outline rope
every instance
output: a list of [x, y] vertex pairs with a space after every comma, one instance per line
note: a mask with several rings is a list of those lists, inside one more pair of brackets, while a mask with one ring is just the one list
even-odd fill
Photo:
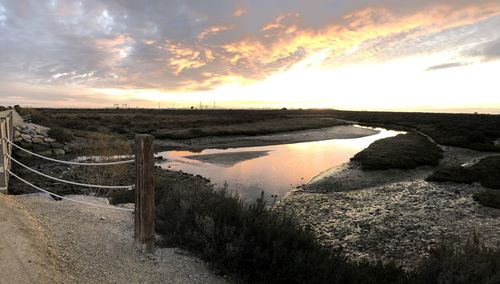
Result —
[[128, 160], [112, 162], [92, 163], [84, 163], [67, 161], [59, 160], [51, 158], [34, 153], [19, 146], [6, 139], [5, 141], [9, 144], [12, 145], [20, 150], [37, 157], [50, 161], [55, 162], [72, 165], [89, 166], [104, 166], [115, 165], [133, 163], [136, 161], [134, 160]]
[[7, 171], [13, 176], [15, 177], [26, 184], [40, 191], [60, 198], [63, 199], [77, 203], [85, 205], [90, 206], [107, 209], [111, 209], [115, 210], [132, 212], [134, 211], [133, 209], [117, 207], [115, 206], [110, 206], [95, 204], [77, 200], [69, 198], [50, 192], [35, 185], [21, 178], [15, 174], [9, 169]]
[[64, 183], [80, 186], [95, 188], [114, 189], [132, 189], [133, 187], [132, 185], [126, 186], [117, 186], [99, 185], [87, 184], [70, 181], [65, 180], [54, 177], [48, 175], [31, 168], [18, 161], [12, 157], [8, 154], [6, 154], [6, 156], [17, 164], [37, 174], [53, 180], [58, 181]]

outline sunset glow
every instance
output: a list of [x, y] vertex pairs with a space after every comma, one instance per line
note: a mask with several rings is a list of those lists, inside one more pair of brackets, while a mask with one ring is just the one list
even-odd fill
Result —
[[184, 1], [178, 3], [148, 4], [91, 1], [40, 1], [39, 5], [24, 6], [15, 1], [0, 0], [0, 104], [17, 104], [59, 107], [110, 107], [114, 104], [127, 104], [134, 107], [172, 107], [181, 108], [200, 105], [237, 108], [326, 108], [376, 110], [473, 111], [500, 112], [500, 97], [494, 76], [500, 72], [500, 3], [496, 1], [372, 1], [353, 1], [335, 4], [325, 1], [315, 1], [313, 6], [297, 0], [270, 7], [266, 1], [229, 1], [213, 5]]

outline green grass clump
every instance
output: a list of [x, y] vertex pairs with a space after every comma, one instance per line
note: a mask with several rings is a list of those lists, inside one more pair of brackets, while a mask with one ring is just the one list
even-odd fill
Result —
[[500, 209], [500, 191], [498, 190], [487, 190], [482, 192], [476, 193], [472, 196], [476, 201], [485, 206]]
[[375, 170], [398, 169], [411, 169], [420, 166], [429, 165], [436, 166], [442, 157], [442, 150], [436, 145], [423, 136], [415, 133], [401, 134], [396, 136], [378, 140], [373, 143], [367, 148], [355, 155], [351, 160], [359, 162], [363, 170]]
[[437, 170], [430, 175], [426, 180], [429, 181], [444, 182], [448, 181], [460, 183], [469, 183], [478, 182], [485, 187], [495, 189], [500, 189], [500, 156], [490, 156], [482, 159], [475, 164], [469, 167], [451, 167]]

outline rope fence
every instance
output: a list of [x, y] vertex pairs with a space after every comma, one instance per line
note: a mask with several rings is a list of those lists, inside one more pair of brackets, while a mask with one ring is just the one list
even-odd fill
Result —
[[[20, 166], [36, 174], [52, 180], [67, 184], [91, 188], [110, 189], [119, 189], [132, 190], [135, 185], [105, 185], [89, 184], [66, 180], [51, 176], [36, 170], [20, 162], [9, 153], [12, 151], [8, 151], [3, 153], [9, 162], [11, 161]], [[40, 155], [15, 144], [6, 137], [1, 140], [8, 146], [14, 147], [29, 154], [46, 160], [63, 164], [79, 166], [107, 166], [120, 165], [134, 163], [136, 160], [129, 160], [109, 162], [90, 163], [86, 162], [85, 163], [60, 160]], [[11, 175], [27, 185], [37, 190], [59, 198], [84, 205], [108, 209], [133, 212], [133, 209], [102, 205], [81, 201], [62, 196], [39, 187], [13, 173], [11, 169], [7, 167], [6, 171]]]
[[35, 189], [42, 192], [62, 199], [81, 204], [89, 206], [107, 209], [110, 209], [122, 211], [127, 211], [131, 212], [135, 211], [133, 209], [125, 208], [114, 206], [109, 206], [92, 203], [85, 202], [83, 201], [77, 200], [60, 195], [41, 188], [29, 182], [13, 173], [9, 168], [8, 170], [9, 174]]
[[61, 179], [45, 174], [34, 169], [29, 167], [26, 165], [18, 161], [14, 158], [7, 154], [7, 157], [12, 161], [17, 164], [31, 171], [32, 172], [45, 177], [59, 182], [85, 187], [95, 188], [110, 189], [126, 189], [130, 190], [135, 186], [131, 185], [123, 186], [119, 186], [101, 185], [87, 184], [71, 181]]
[[79, 162], [67, 161], [55, 159], [38, 154], [23, 148], [10, 141], [6, 139], [5, 138], [6, 143], [11, 145], [18, 149], [36, 157], [50, 161], [64, 164], [82, 166], [108, 166], [133, 163], [136, 161], [132, 159], [121, 161], [108, 162], [90, 163], [84, 162], [86, 163]]
[[[14, 132], [13, 127], [12, 111], [5, 116], [0, 114], [0, 192], [8, 193], [8, 179], [10, 175], [30, 187], [36, 190], [54, 197], [87, 206], [120, 211], [130, 212], [134, 212], [134, 240], [138, 248], [145, 252], [153, 252], [155, 245], [155, 216], [154, 193], [154, 137], [150, 135], [137, 134], [135, 138], [135, 154], [132, 159], [101, 162], [90, 162], [68, 161], [56, 159], [41, 155], [33, 152], [13, 143]], [[135, 168], [136, 178], [135, 185], [107, 185], [91, 184], [67, 180], [49, 175], [22, 163], [12, 156], [12, 151], [13, 147], [34, 157], [61, 164], [77, 166], [111, 166], [135, 163]], [[11, 168], [11, 162], [16, 164], [32, 173], [61, 183], [84, 187], [104, 189], [113, 189], [130, 190], [135, 189], [135, 198], [134, 209], [127, 208], [109, 205], [98, 204], [64, 196], [50, 191], [40, 187], [14, 173]]]

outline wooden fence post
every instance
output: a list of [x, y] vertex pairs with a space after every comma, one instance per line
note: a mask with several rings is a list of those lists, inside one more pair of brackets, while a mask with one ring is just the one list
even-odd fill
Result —
[[8, 186], [7, 164], [6, 159], [7, 161], [7, 158], [5, 154], [8, 153], [7, 150], [7, 146], [5, 141], [3, 140], [8, 137], [7, 136], [7, 129], [6, 120], [8, 120], [4, 117], [0, 117], [0, 140], [1, 138], [0, 145], [0, 192], [3, 193], [7, 194]]
[[136, 170], [135, 203], [135, 244], [144, 252], [154, 252], [155, 234], [155, 217], [154, 194], [154, 154], [153, 143], [154, 137], [150, 135], [136, 135], [135, 139], [136, 147], [135, 156]]

